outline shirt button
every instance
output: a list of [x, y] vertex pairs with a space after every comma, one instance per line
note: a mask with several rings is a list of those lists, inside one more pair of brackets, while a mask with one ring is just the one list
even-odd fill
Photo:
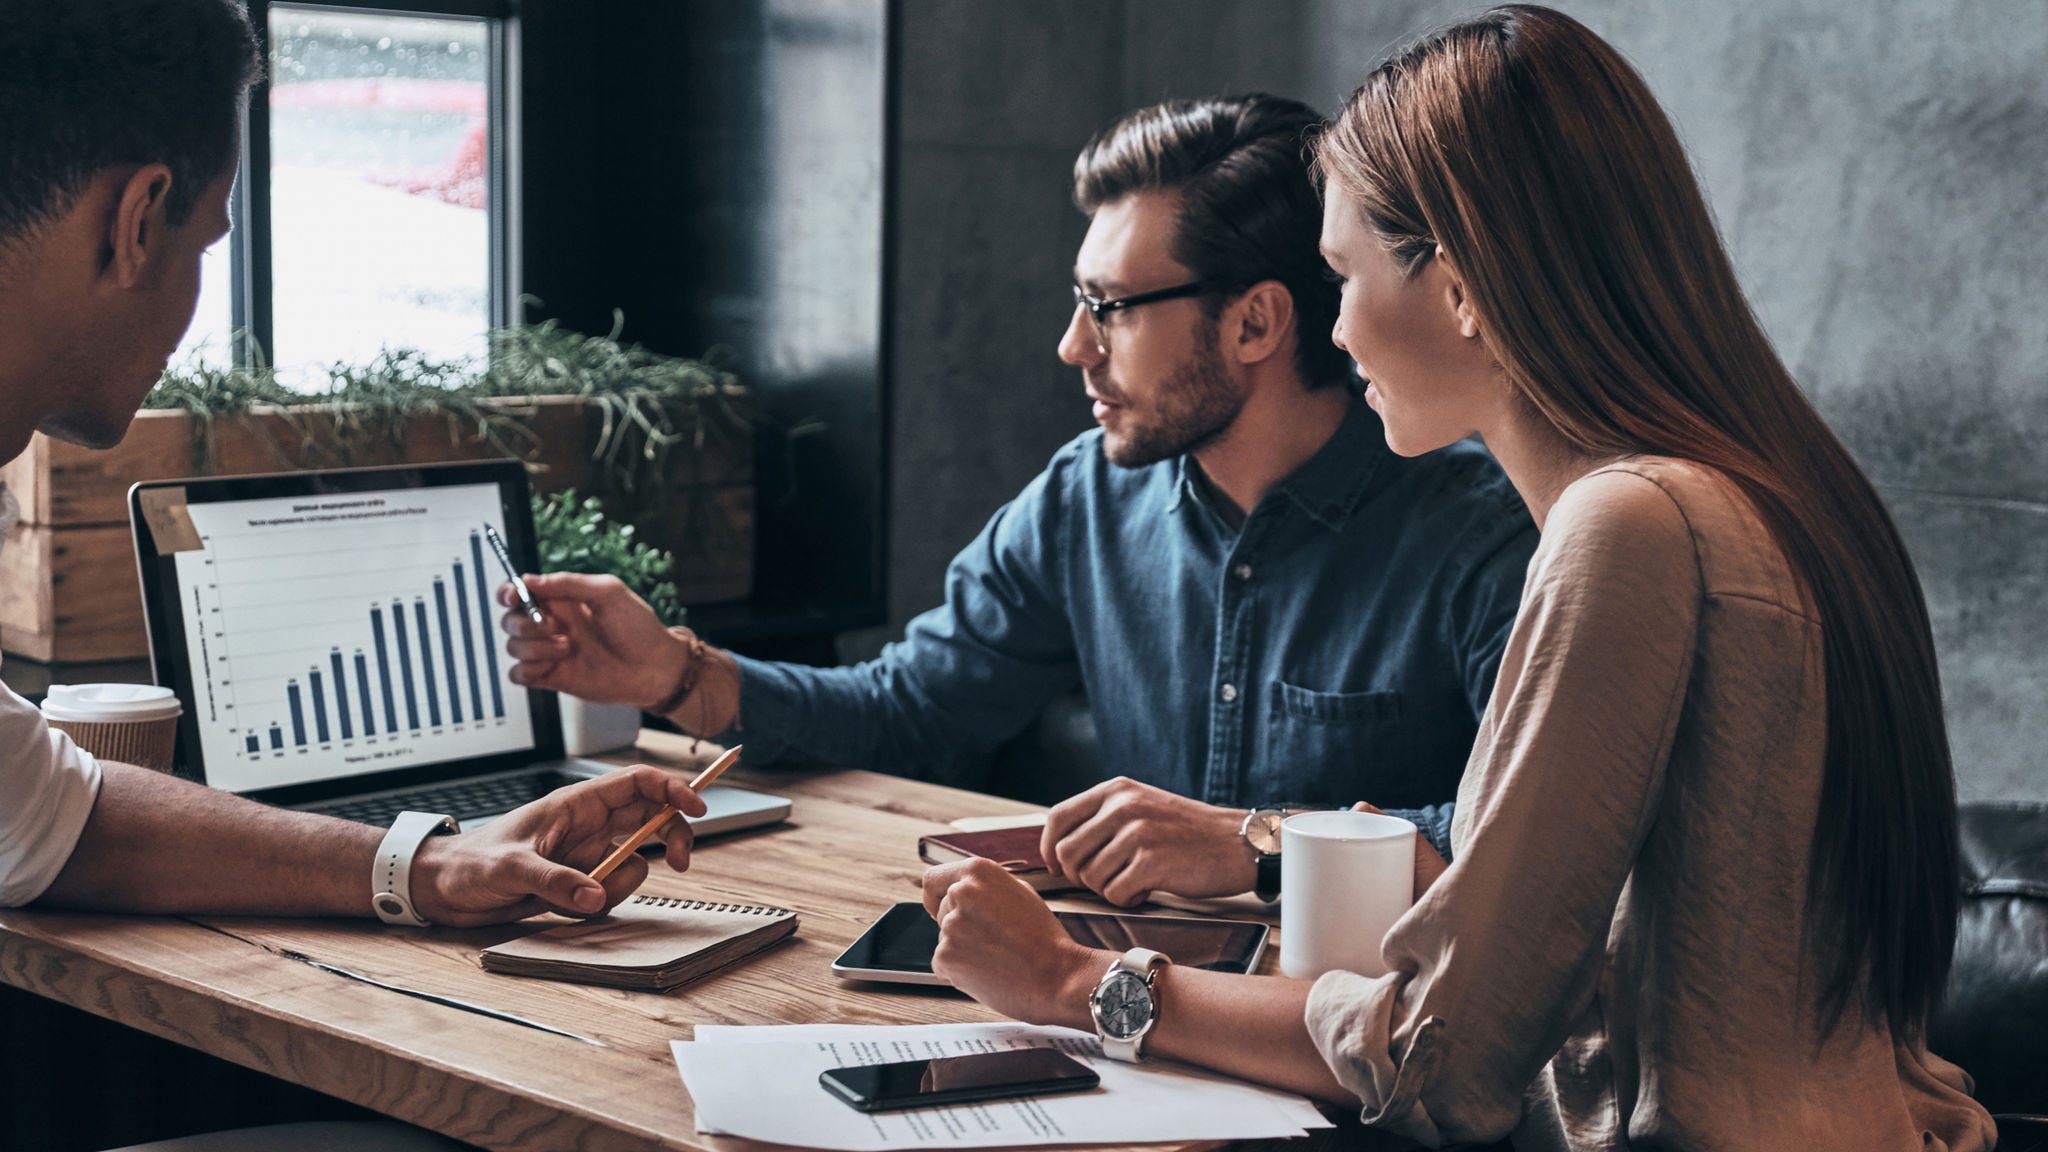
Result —
[[1219, 695], [1221, 700], [1226, 703], [1234, 702], [1238, 695], [1238, 691], [1235, 685], [1228, 683], [1223, 683], [1219, 689]]
[[1252, 575], [1252, 569], [1249, 564], [1239, 563], [1233, 570], [1233, 574], [1236, 579], [1240, 581], [1249, 581]]

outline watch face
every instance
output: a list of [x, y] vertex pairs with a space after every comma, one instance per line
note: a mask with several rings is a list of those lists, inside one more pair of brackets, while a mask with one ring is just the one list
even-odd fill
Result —
[[1246, 840], [1254, 849], [1263, 854], [1270, 855], [1279, 853], [1281, 849], [1281, 824], [1285, 814], [1278, 811], [1258, 811], [1250, 817], [1245, 828]]
[[1118, 971], [1108, 976], [1097, 988], [1095, 996], [1096, 1019], [1103, 1032], [1116, 1039], [1130, 1039], [1141, 1034], [1153, 1018], [1153, 999], [1144, 979], [1129, 971]]

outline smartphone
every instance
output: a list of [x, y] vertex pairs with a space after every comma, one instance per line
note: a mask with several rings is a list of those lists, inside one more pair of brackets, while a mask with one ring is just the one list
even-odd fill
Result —
[[[1201, 918], [1057, 911], [1055, 916], [1073, 939], [1089, 947], [1121, 952], [1140, 946], [1167, 954], [1177, 965], [1242, 974], [1255, 970], [1266, 947], [1269, 928], [1257, 922]], [[833, 973], [841, 979], [934, 985], [947, 984], [931, 970], [931, 958], [938, 941], [938, 927], [918, 902], [900, 902], [889, 909], [831, 965]]]
[[1056, 1050], [1044, 1046], [1003, 1051], [874, 1065], [833, 1068], [820, 1074], [820, 1085], [854, 1108], [866, 1112], [903, 1109], [1086, 1090], [1097, 1087], [1100, 1079], [1091, 1068]]

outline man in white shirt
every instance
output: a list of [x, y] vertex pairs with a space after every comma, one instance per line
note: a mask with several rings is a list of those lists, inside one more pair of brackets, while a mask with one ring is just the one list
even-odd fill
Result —
[[[0, 123], [7, 126], [0, 172], [0, 461], [19, 455], [35, 431], [98, 448], [116, 444], [175, 349], [195, 309], [202, 252], [226, 235], [237, 150], [237, 110], [262, 65], [255, 38], [241, 7], [224, 0], [0, 0]], [[106, 910], [372, 916], [372, 871], [386, 833], [364, 825], [274, 809], [131, 765], [96, 760], [46, 724], [32, 704], [0, 687], [0, 904], [45, 903]], [[424, 921], [461, 925], [511, 920], [550, 910], [591, 915], [620, 900], [644, 879], [647, 865], [633, 858], [601, 883], [586, 875], [619, 835], [667, 804], [700, 815], [703, 803], [671, 775], [645, 767], [568, 788], [469, 834], [426, 835], [409, 853], [411, 910]], [[665, 835], [668, 862], [679, 870], [688, 862], [689, 830], [674, 820]]]

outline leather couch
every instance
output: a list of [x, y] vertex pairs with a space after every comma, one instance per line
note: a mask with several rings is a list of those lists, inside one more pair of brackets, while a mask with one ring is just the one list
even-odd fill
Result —
[[1973, 1074], [1978, 1099], [2000, 1118], [2000, 1152], [2048, 1152], [2048, 804], [2007, 802], [1963, 805], [1960, 820], [1963, 890], [1955, 954], [1945, 999], [1930, 1027], [1929, 1047]]

